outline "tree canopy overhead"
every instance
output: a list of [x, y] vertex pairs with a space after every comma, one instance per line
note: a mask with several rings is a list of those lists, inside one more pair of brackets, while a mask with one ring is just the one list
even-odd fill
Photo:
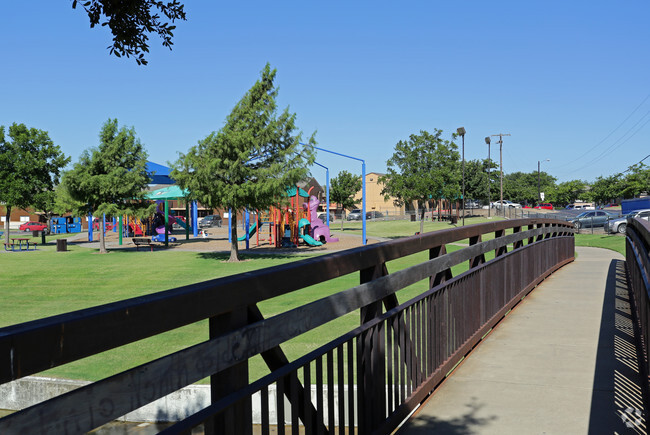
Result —
[[[118, 121], [109, 119], [103, 126], [100, 135], [100, 143], [98, 147], [84, 151], [72, 169], [64, 174], [63, 183], [67, 193], [75, 201], [82, 205], [80, 210], [76, 210], [77, 213], [92, 213], [96, 215], [105, 214], [113, 217], [123, 213], [135, 214], [137, 209], [145, 209], [152, 212], [153, 205], [144, 201], [145, 190], [151, 179], [149, 174], [146, 170], [147, 154], [132, 128], [118, 128]], [[100, 252], [105, 253], [103, 220], [100, 232]]]
[[[287, 109], [277, 115], [276, 98], [278, 92], [274, 85], [276, 73], [268, 63], [261, 72], [261, 77], [235, 106], [227, 118], [224, 126], [217, 132], [212, 133], [180, 157], [174, 165], [171, 175], [182, 188], [190, 191], [190, 197], [209, 207], [236, 211], [264, 209], [276, 203], [284, 191], [308, 175], [308, 166], [314, 162], [313, 147], [316, 143], [312, 134], [306, 146], [300, 145], [301, 133], [296, 131], [295, 116]], [[231, 219], [232, 246], [230, 261], [239, 261], [236, 219]]]
[[[144, 65], [148, 63], [144, 56], [149, 52], [148, 33], [157, 33], [162, 40], [162, 45], [171, 49], [173, 34], [176, 26], [169, 24], [177, 20], [186, 20], [186, 15], [184, 9], [184, 5], [175, 0], [170, 1], [150, 0], [72, 0], [72, 8], [75, 9], [79, 3], [86, 12], [89, 18], [91, 29], [99, 24], [109, 27], [113, 36], [113, 44], [108, 47], [110, 53], [118, 57], [124, 56], [129, 57], [133, 56], [139, 65]], [[161, 20], [160, 13], [170, 21]]]
[[392, 196], [397, 198], [397, 202], [401, 204], [417, 201], [418, 206], [421, 210], [420, 231], [423, 231], [425, 204], [431, 200], [459, 198], [461, 177], [459, 160], [460, 156], [456, 143], [441, 139], [442, 130], [434, 129], [433, 133], [421, 130], [419, 135], [413, 134], [405, 141], [400, 141], [396, 144], [394, 153], [391, 158], [387, 160], [387, 175], [379, 177], [378, 181], [384, 185], [382, 192], [387, 200]]
[[4, 126], [0, 126], [0, 202], [4, 203], [6, 207], [5, 237], [8, 244], [10, 216], [12, 208], [16, 207], [23, 208], [42, 205], [46, 202], [58, 181], [61, 169], [71, 160], [62, 153], [59, 146], [54, 145], [47, 132], [33, 128], [28, 128], [23, 124], [13, 124], [9, 128], [7, 139]]

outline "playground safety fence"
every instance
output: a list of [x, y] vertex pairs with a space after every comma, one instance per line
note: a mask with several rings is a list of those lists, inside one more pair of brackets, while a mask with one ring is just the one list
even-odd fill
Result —
[[[188, 433], [201, 423], [206, 433], [253, 433], [253, 425], [258, 433], [299, 433], [387, 433], [396, 428], [505, 314], [548, 275], [574, 259], [573, 229], [564, 221], [544, 219], [498, 221], [423, 234], [302, 260], [276, 267], [218, 279], [0, 329], [0, 385], [20, 378], [208, 318], [211, 339], [56, 397], [0, 419], [0, 433], [84, 433], [206, 377], [211, 379], [211, 404], [163, 431], [167, 433]], [[265, 319], [257, 303], [356, 272], [361, 284]], [[361, 326], [290, 362], [280, 346], [288, 340], [354, 311], [359, 313]], [[260, 354], [272, 372], [250, 383], [248, 371], [249, 359]], [[423, 252], [429, 260], [389, 274], [390, 261]], [[413, 285], [421, 291], [414, 299], [399, 301], [397, 291]], [[453, 277], [452, 267], [464, 263], [470, 269]], [[447, 246], [468, 240], [465, 248], [447, 252]]]

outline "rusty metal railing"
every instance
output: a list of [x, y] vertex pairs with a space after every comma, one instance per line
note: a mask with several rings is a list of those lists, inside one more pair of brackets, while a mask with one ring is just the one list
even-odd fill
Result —
[[[574, 258], [573, 230], [566, 222], [547, 219], [523, 219], [480, 224], [420, 235], [308, 259], [281, 266], [215, 280], [54, 317], [0, 329], [0, 384], [207, 318], [211, 329], [209, 340], [94, 383], [0, 419], [0, 433], [40, 431], [55, 433], [83, 433], [208, 376], [211, 380], [212, 404], [165, 430], [170, 433], [189, 433], [193, 427], [203, 424], [207, 433], [252, 433], [255, 424], [262, 433], [303, 430], [307, 433], [385, 433], [395, 428], [508, 311], [547, 276]], [[265, 319], [257, 306], [259, 302], [358, 271], [359, 285]], [[361, 326], [291, 362], [279, 346], [299, 335], [358, 310]], [[429, 260], [389, 274], [387, 262], [420, 252], [428, 253]], [[272, 373], [251, 383], [248, 376], [248, 359], [261, 354]], [[418, 296], [406, 301], [398, 301], [397, 291], [425, 282]], [[447, 253], [447, 245], [467, 239], [470, 243], [462, 249]], [[453, 277], [452, 266], [467, 263], [468, 270]]]

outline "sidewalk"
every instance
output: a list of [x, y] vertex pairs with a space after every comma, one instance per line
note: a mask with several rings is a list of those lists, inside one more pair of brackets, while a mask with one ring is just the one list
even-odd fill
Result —
[[646, 433], [636, 351], [630, 314], [623, 256], [605, 249], [577, 247], [577, 261], [566, 266], [547, 279], [511, 312], [417, 411], [398, 434], [541, 434]]

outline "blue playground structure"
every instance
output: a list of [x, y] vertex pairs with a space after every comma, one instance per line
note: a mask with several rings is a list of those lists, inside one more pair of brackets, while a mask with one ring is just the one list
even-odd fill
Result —
[[50, 230], [51, 234], [77, 233], [81, 231], [81, 217], [53, 217], [50, 222]]

